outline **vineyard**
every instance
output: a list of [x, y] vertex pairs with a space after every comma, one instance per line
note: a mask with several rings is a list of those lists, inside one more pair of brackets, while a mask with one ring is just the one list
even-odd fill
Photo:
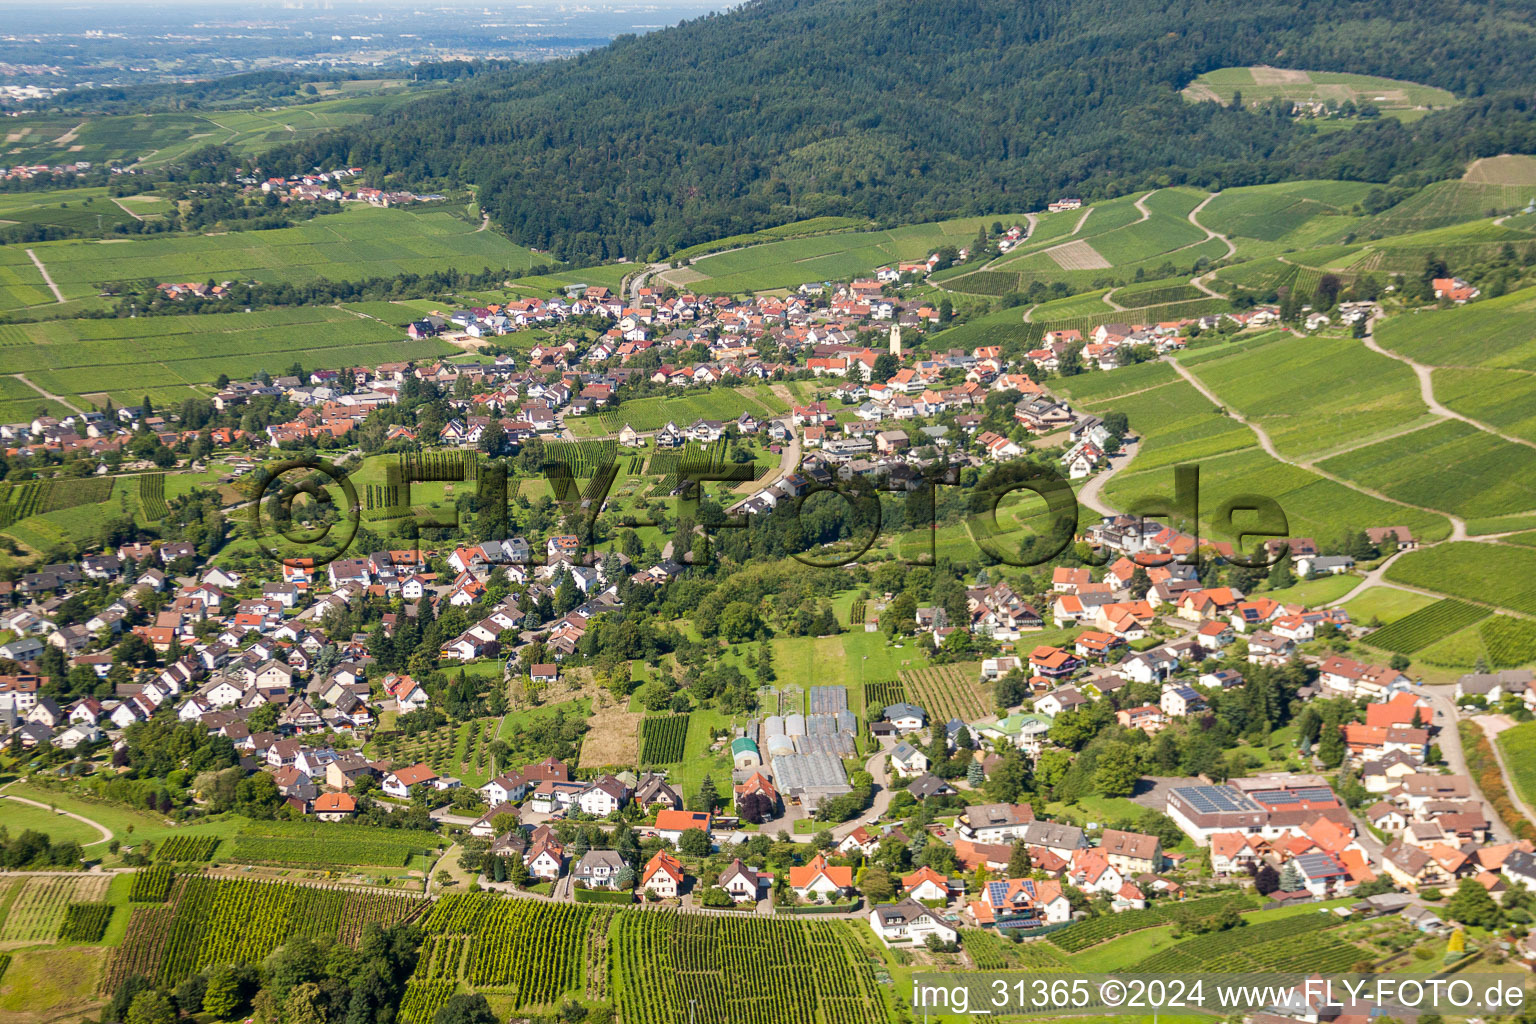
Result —
[[1047, 943], [1035, 941], [1015, 942], [1000, 936], [994, 931], [982, 929], [962, 929], [961, 945], [977, 970], [992, 971], [1025, 969], [1035, 971], [1066, 971], [1070, 964]]
[[863, 690], [866, 707], [887, 707], [907, 700], [905, 684], [899, 681], [880, 681], [878, 682], [866, 682], [863, 686]]
[[110, 877], [105, 875], [85, 876], [52, 875], [24, 879], [0, 925], [0, 943], [11, 945], [51, 944], [58, 940], [71, 904], [104, 900]]
[[104, 902], [78, 902], [69, 904], [59, 933], [59, 941], [67, 942], [95, 943], [102, 940], [112, 914], [112, 907]]
[[141, 508], [146, 519], [150, 521], [157, 521], [166, 517], [170, 513], [165, 498], [165, 475], [161, 473], [152, 473], [139, 476], [139, 495]]
[[1536, 622], [1526, 619], [1517, 619], [1503, 615], [1496, 615], [1483, 622], [1480, 631], [1490, 665], [1496, 669], [1513, 668], [1536, 660]]
[[1145, 909], [1088, 918], [1051, 934], [1048, 941], [1068, 953], [1075, 953], [1115, 937], [1148, 928], [1175, 923], [1188, 923], [1214, 915], [1230, 905], [1242, 910], [1252, 909], [1252, 901], [1245, 893], [1235, 892], [1186, 901], [1153, 904]]
[[1366, 642], [1381, 649], [1406, 654], [1411, 654], [1490, 615], [1489, 609], [1447, 597], [1366, 635]]
[[409, 980], [401, 1011], [402, 1024], [429, 1024], [441, 1003], [453, 993], [460, 978], [476, 988], [511, 994], [516, 1007], [554, 1004], [564, 994], [581, 992], [592, 930], [604, 927], [610, 912], [568, 903], [550, 903], [472, 894], [452, 894], [441, 897], [421, 923], [427, 937], [414, 976]]
[[412, 856], [429, 853], [441, 847], [443, 839], [432, 832], [319, 822], [262, 822], [245, 826], [235, 838], [230, 860], [248, 863], [264, 863], [308, 867], [343, 867], [356, 865], [398, 867], [405, 866]]
[[174, 870], [166, 863], [136, 872], [133, 877], [130, 893], [130, 902], [162, 903], [169, 899], [175, 876]]
[[906, 670], [899, 673], [909, 700], [926, 711], [930, 722], [943, 723], [955, 718], [968, 722], [986, 716], [992, 709], [991, 696], [979, 681], [979, 663], [968, 662]]
[[32, 516], [82, 505], [105, 502], [110, 496], [115, 482], [110, 476], [65, 480], [44, 479], [0, 486], [0, 529]]
[[610, 934], [610, 967], [615, 1007], [625, 1024], [882, 1024], [889, 1018], [869, 960], [845, 921], [798, 921], [697, 915], [671, 912], [621, 912], [615, 915]]
[[306, 937], [324, 943], [341, 941], [355, 946], [370, 921], [386, 925], [410, 918], [421, 906], [421, 899], [403, 894], [309, 886], [290, 883], [183, 876], [172, 906], [134, 909], [126, 937], [104, 977], [104, 991], [111, 991], [122, 979], [138, 973], [170, 986], [207, 965], [226, 963], [258, 963], [274, 949], [293, 938]]
[[1225, 972], [1258, 971], [1300, 971], [1330, 974], [1347, 970], [1364, 956], [1361, 949], [1337, 937], [1312, 934], [1339, 923], [1331, 914], [1303, 913], [1297, 915], [1226, 931], [1212, 932], [1182, 941], [1139, 962], [1131, 969], [1134, 973]]
[[641, 765], [674, 764], [683, 761], [689, 715], [685, 713], [643, 719], [641, 727]]
[[217, 836], [192, 836], [174, 835], [162, 841], [155, 851], [155, 861], [161, 863], [188, 863], [205, 862], [211, 860], [221, 841]]
[[617, 443], [611, 440], [603, 441], [562, 441], [543, 441], [544, 463], [546, 467], [565, 467], [572, 477], [595, 477], [601, 468], [615, 466], [617, 457]]

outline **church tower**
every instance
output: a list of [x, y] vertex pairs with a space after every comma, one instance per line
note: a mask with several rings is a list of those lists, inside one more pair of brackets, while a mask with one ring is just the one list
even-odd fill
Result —
[[889, 349], [890, 353], [900, 359], [902, 355], [902, 334], [900, 324], [892, 326], [890, 332]]

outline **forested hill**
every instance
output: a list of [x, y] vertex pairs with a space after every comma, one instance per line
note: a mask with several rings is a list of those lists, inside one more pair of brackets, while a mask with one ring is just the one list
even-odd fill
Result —
[[[1058, 193], [1117, 194], [1147, 183], [1191, 182], [1210, 188], [1300, 176], [1384, 180], [1409, 170], [1442, 176], [1467, 156], [1536, 149], [1531, 85], [1536, 85], [1536, 4], [1529, 0], [873, 0], [762, 0], [742, 8], [608, 46], [576, 59], [480, 76], [370, 123], [304, 144], [278, 158], [295, 169], [349, 162], [415, 179], [445, 178], [479, 184], [485, 208], [516, 240], [567, 256], [639, 256], [819, 214], [856, 214], [893, 223], [961, 213], [1033, 209]], [[1350, 131], [1319, 134], [1282, 118], [1181, 101], [1178, 89], [1214, 67], [1259, 64], [1386, 75], [1446, 88], [1474, 100], [1406, 127], [1388, 118]]]

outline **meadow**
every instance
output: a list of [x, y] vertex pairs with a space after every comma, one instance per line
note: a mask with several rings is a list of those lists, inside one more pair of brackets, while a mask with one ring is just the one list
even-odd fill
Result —
[[411, 209], [353, 206], [340, 213], [319, 217], [296, 226], [259, 231], [36, 243], [30, 247], [68, 299], [93, 296], [108, 283], [250, 280], [299, 284], [323, 279], [348, 280], [413, 273], [424, 274], [449, 268], [475, 273], [487, 267], [521, 269], [549, 260], [513, 243], [495, 230], [478, 231], [478, 225], [437, 205]]
[[1497, 742], [1504, 764], [1510, 767], [1514, 788], [1526, 806], [1536, 806], [1536, 722], [1525, 722], [1498, 733]]
[[[61, 395], [94, 396], [110, 393], [117, 404], [137, 404], [146, 392], [161, 405], [196, 395], [193, 385], [208, 385], [222, 373], [238, 380], [263, 370], [280, 375], [296, 360], [309, 369], [363, 365], [425, 357], [455, 350], [437, 340], [410, 341], [384, 323], [330, 307], [309, 306], [251, 312], [126, 319], [78, 319], [0, 326], [0, 356], [9, 371], [23, 374], [48, 391]], [[24, 408], [37, 404], [22, 398]], [[12, 389], [0, 393], [10, 401]]]

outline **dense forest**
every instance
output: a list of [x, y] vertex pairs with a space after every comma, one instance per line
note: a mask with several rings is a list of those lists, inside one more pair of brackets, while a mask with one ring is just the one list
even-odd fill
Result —
[[[904, 0], [761, 0], [731, 11], [614, 44], [575, 59], [482, 74], [367, 123], [281, 150], [275, 170], [354, 164], [402, 182], [430, 180], [480, 185], [483, 205], [515, 239], [567, 258], [664, 255], [694, 243], [821, 214], [862, 214], [889, 223], [953, 215], [1034, 209], [1063, 191], [1094, 198], [1149, 185], [1187, 182], [1211, 188], [1303, 176], [1382, 181], [1445, 176], [1471, 156], [1536, 149], [1531, 85], [1536, 82], [1536, 3], [1378, 0], [1158, 0], [1128, 6], [1116, 0], [964, 0], [943, 4]], [[1195, 76], [1218, 67], [1261, 63], [1402, 77], [1452, 90], [1471, 101], [1407, 125], [1385, 117], [1346, 132], [1320, 134], [1283, 116], [1184, 102], [1177, 91]]]

